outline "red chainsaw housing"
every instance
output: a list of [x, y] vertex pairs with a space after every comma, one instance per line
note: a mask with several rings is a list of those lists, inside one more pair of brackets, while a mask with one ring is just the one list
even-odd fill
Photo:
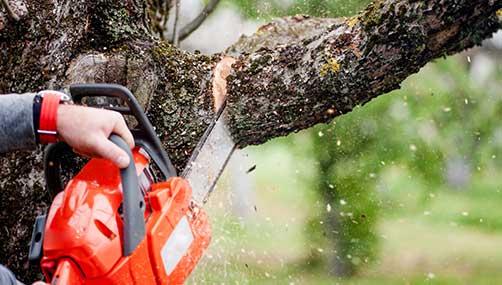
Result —
[[48, 213], [43, 244], [43, 255], [41, 266], [47, 281], [53, 284], [182, 284], [195, 267], [211, 240], [211, 229], [205, 212], [191, 201], [192, 191], [188, 182], [184, 179], [177, 177], [164, 182], [153, 184], [148, 165], [149, 157], [138, 148], [134, 148], [133, 155], [139, 178], [139, 183], [147, 205], [145, 213], [146, 229], [146, 236], [130, 256], [124, 257], [122, 253], [123, 220], [121, 216], [122, 190], [119, 170], [109, 161], [102, 159], [92, 159], [68, 184], [65, 190], [56, 196]]

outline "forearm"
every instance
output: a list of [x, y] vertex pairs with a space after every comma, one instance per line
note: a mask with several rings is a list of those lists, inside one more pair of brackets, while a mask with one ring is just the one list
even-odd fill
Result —
[[28, 94], [18, 95], [13, 94], [9, 95], [0, 95], [0, 153], [24, 149], [33, 149], [36, 145], [35, 134], [33, 122], [33, 104], [34, 94]]

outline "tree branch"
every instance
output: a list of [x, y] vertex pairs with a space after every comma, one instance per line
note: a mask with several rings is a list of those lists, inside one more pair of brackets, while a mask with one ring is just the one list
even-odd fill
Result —
[[180, 9], [180, 0], [174, 0], [175, 2], [175, 13], [173, 25], [173, 30], [172, 34], [171, 43], [175, 45], [173, 46], [178, 46], [179, 44], [179, 36], [178, 25]]
[[296, 16], [280, 18], [273, 21], [260, 27], [256, 33], [250, 36], [242, 35], [238, 41], [227, 49], [226, 53], [233, 56], [238, 56], [244, 54], [249, 54], [257, 51], [263, 48], [272, 49], [280, 45], [291, 44], [301, 44], [302, 41], [319, 35], [325, 33], [331, 27], [336, 24], [342, 24], [347, 18], [318, 18], [305, 15], [296, 15]]
[[185, 39], [192, 33], [200, 27], [200, 26], [206, 19], [214, 10], [217, 6], [219, 4], [220, 0], [210, 0], [208, 4], [204, 7], [200, 14], [193, 20], [181, 29], [179, 33], [179, 41], [183, 41]]
[[145, 0], [139, 2], [145, 2], [144, 5], [143, 18], [144, 26], [149, 28], [150, 33], [164, 41], [165, 39], [165, 33], [167, 29], [167, 24], [170, 10], [172, 5], [175, 0]]
[[5, 8], [7, 12], [7, 13], [11, 19], [15, 21], [19, 21], [20, 19], [18, 15], [14, 12], [10, 6], [9, 1], [7, 0], [2, 0], [2, 3]]
[[[398, 88], [404, 79], [435, 58], [458, 52], [476, 45], [501, 27], [496, 12], [502, 5], [501, 1], [423, 1], [400, 1], [388, 0], [375, 2], [359, 15], [331, 25], [319, 23], [320, 19], [289, 19], [274, 24], [263, 32], [279, 35], [279, 39], [250, 49], [239, 43], [232, 50], [245, 51], [239, 58], [229, 79], [228, 117], [234, 137], [241, 147], [251, 144], [260, 144], [271, 138], [284, 135], [301, 130], [322, 122], [328, 122], [337, 116], [349, 112], [357, 106], [363, 105], [375, 97]], [[260, 32], [244, 40], [245, 44], [259, 42]], [[280, 23], [288, 24], [292, 21], [308, 21], [304, 24], [296, 24], [292, 30]], [[294, 35], [299, 28], [305, 28], [302, 33], [309, 36]], [[315, 25], [323, 26], [322, 32], [316, 35]]]

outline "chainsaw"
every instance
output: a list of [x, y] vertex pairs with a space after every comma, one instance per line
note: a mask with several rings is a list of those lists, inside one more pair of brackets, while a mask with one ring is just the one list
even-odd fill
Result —
[[110, 84], [80, 84], [69, 87], [74, 103], [99, 102], [100, 98], [107, 97], [122, 104], [100, 106], [134, 118], [138, 125], [131, 129], [135, 141], [135, 148], [131, 150], [119, 136], [111, 135], [109, 139], [127, 153], [132, 161], [126, 169], [119, 169], [108, 160], [97, 158], [91, 159], [63, 188], [61, 168], [63, 152], [70, 150], [68, 145], [60, 143], [49, 146], [45, 153], [45, 177], [48, 191], [53, 200], [48, 213], [36, 217], [29, 253], [30, 262], [39, 263], [46, 282], [52, 285], [81, 284], [89, 285], [100, 284], [183, 284], [200, 260], [211, 239], [211, 230], [207, 215], [202, 207], [211, 192], [235, 148], [224, 120], [224, 106], [219, 112], [202, 137], [182, 174], [178, 176], [152, 125], [133, 94], [123, 86]]

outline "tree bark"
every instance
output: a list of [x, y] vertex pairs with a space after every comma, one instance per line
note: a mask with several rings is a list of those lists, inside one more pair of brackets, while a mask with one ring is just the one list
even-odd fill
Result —
[[[228, 86], [228, 119], [234, 138], [240, 147], [256, 144], [330, 120], [377, 96], [399, 87], [400, 82], [434, 58], [458, 52], [480, 43], [501, 26], [496, 11], [502, 7], [501, 0], [446, 0], [440, 1], [378, 0], [357, 16], [341, 19], [324, 19], [299, 16], [281, 19], [260, 28], [255, 35], [241, 39], [226, 52], [237, 58], [227, 82]], [[181, 51], [158, 39], [158, 15], [166, 6], [154, 1], [129, 0], [125, 1], [97, 0], [9, 0], [9, 6], [19, 19], [11, 18], [3, 8], [0, 12], [0, 93], [26, 92], [49, 88], [67, 88], [70, 83], [95, 82], [119, 83], [129, 87], [145, 107], [177, 169], [182, 169], [202, 134], [215, 115], [212, 87], [214, 68], [224, 54], [208, 56]], [[38, 151], [1, 155], [0, 194], [1, 233], [0, 262], [7, 263], [23, 280], [33, 280], [35, 270], [27, 268], [26, 255], [33, 220], [50, 202], [44, 190], [41, 169], [42, 154]]]
[[262, 143], [271, 138], [300, 130], [321, 122], [328, 122], [338, 115], [346, 113], [377, 96], [398, 88], [401, 82], [434, 58], [456, 53], [480, 43], [498, 29], [500, 24], [495, 12], [501, 5], [501, 1], [441, 1], [377, 1], [360, 14], [340, 22], [326, 24], [320, 19], [295, 17], [262, 27], [255, 36], [242, 39], [234, 50], [246, 52], [233, 67], [234, 71], [229, 80], [229, 94], [228, 98], [231, 128], [240, 146]]

